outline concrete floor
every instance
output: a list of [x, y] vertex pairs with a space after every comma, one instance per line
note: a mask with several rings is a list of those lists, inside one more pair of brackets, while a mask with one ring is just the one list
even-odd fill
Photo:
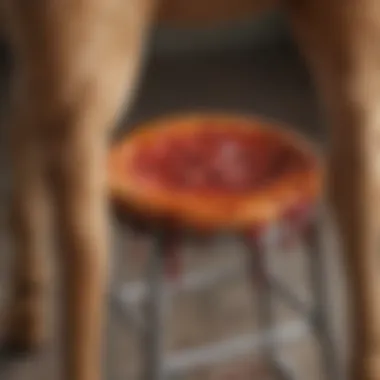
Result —
[[[241, 53], [204, 55], [197, 57], [184, 55], [174, 58], [161, 58], [152, 56], [143, 76], [139, 93], [127, 123], [123, 123], [116, 132], [124, 132], [140, 121], [168, 113], [199, 110], [228, 111], [262, 115], [288, 124], [321, 144], [326, 140], [315, 99], [306, 70], [292, 44], [283, 41], [268, 46]], [[249, 331], [254, 325], [252, 297], [246, 278], [237, 283], [224, 285], [220, 288], [211, 290], [205, 297], [191, 295], [177, 299], [174, 305], [175, 312], [168, 322], [168, 348], [189, 347]], [[136, 333], [116, 312], [111, 311], [108, 332], [107, 356], [107, 380], [137, 379], [139, 354], [135, 351], [138, 340]], [[57, 343], [38, 357], [28, 359], [9, 367], [0, 374], [0, 380], [44, 380], [57, 379], [56, 373], [58, 366]], [[118, 266], [111, 282], [117, 284], [140, 277], [142, 264], [136, 246], [131, 247], [130, 235], [119, 227], [115, 231], [115, 249], [114, 260]], [[246, 357], [235, 363], [225, 363], [190, 374], [186, 379], [233, 380], [264, 379], [260, 374], [255, 377], [244, 369], [252, 363], [252, 358]], [[313, 355], [313, 344], [303, 341], [287, 351], [298, 369], [298, 379], [316, 380], [321, 379]], [[9, 181], [5, 144], [1, 144], [2, 194], [0, 250], [3, 264], [8, 262], [9, 252], [5, 214], [7, 202], [7, 185]], [[189, 267], [195, 268], [213, 265], [221, 260], [241, 260], [235, 245], [231, 245], [222, 256], [209, 251], [198, 254], [191, 253], [186, 256]], [[333, 265], [328, 266], [335, 281], [331, 291], [336, 319], [336, 325], [341, 325], [342, 316], [342, 286], [337, 255], [327, 255], [333, 258]], [[292, 287], [302, 293], [306, 288], [301, 268], [301, 255], [296, 253], [281, 261], [285, 266], [281, 272], [294, 280]], [[0, 278], [6, 289], [7, 268], [5, 264], [0, 267]], [[292, 317], [290, 311], [280, 306], [281, 321]], [[214, 309], [204, 307], [212, 297]], [[231, 368], [241, 368], [229, 375]]]

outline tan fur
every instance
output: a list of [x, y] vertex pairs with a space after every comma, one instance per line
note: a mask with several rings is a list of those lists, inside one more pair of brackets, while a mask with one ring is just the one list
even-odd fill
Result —
[[[14, 278], [16, 291], [10, 309], [12, 318], [10, 339], [30, 348], [42, 342], [46, 335], [43, 302], [46, 291], [47, 279], [43, 255], [48, 235], [45, 211], [53, 206], [66, 291], [66, 316], [67, 340], [65, 360], [66, 380], [100, 380], [101, 327], [103, 322], [104, 295], [107, 272], [107, 228], [105, 174], [105, 160], [108, 130], [114, 123], [121, 105], [133, 93], [145, 35], [154, 6], [153, 0], [5, 0], [6, 17], [16, 59], [10, 126], [13, 134], [14, 192], [14, 218], [17, 264]], [[345, 256], [352, 287], [352, 313], [355, 322], [354, 347], [351, 376], [352, 380], [380, 380], [380, 315], [377, 276], [377, 246], [380, 212], [380, 110], [380, 6], [376, 0], [285, 0], [284, 5], [301, 47], [309, 62], [322, 98], [326, 104], [331, 124], [331, 145], [329, 165], [329, 196], [342, 238]]]

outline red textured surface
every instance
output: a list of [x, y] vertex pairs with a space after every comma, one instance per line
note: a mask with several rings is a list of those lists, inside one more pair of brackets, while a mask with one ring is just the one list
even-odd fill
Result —
[[165, 136], [160, 139], [142, 144], [135, 153], [133, 159], [133, 168], [136, 175], [143, 177], [145, 180], [173, 190], [190, 190], [195, 192], [220, 193], [233, 193], [250, 192], [267, 185], [286, 173], [305, 169], [310, 162], [300, 159], [294, 148], [278, 142], [273, 136], [268, 136], [251, 133], [251, 135], [237, 131], [218, 131], [215, 127], [206, 125], [203, 130], [191, 136]]
[[111, 196], [126, 211], [147, 221], [159, 220], [178, 227], [187, 226], [200, 231], [227, 229], [249, 230], [254, 229], [285, 218], [294, 218], [287, 214], [289, 209], [298, 208], [300, 203], [312, 204], [319, 195], [322, 182], [322, 168], [309, 143], [297, 135], [281, 128], [276, 128], [256, 119], [216, 115], [191, 115], [177, 118], [162, 119], [141, 127], [115, 145], [110, 153], [109, 166], [109, 180]]

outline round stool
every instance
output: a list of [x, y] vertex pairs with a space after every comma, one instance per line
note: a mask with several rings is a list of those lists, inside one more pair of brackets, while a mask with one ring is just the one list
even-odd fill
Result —
[[[273, 294], [279, 295], [304, 318], [320, 342], [324, 379], [335, 380], [340, 378], [337, 359], [327, 317], [325, 280], [319, 240], [319, 207], [323, 176], [322, 165], [311, 145], [299, 136], [255, 119], [220, 115], [190, 115], [159, 120], [141, 128], [137, 128], [112, 148], [109, 161], [109, 183], [112, 201], [134, 227], [141, 229], [154, 239], [149, 264], [147, 299], [144, 380], [161, 380], [188, 367], [204, 364], [208, 361], [226, 360], [230, 356], [242, 351], [242, 347], [260, 347], [266, 365], [275, 379], [293, 379], [294, 375], [277, 360], [276, 345], [287, 337], [274, 326]], [[180, 258], [176, 251], [184, 236], [205, 239], [223, 233], [233, 234], [243, 241], [249, 252], [250, 269], [259, 301], [257, 310], [259, 326], [263, 334], [259, 340], [252, 336], [251, 340], [197, 349], [177, 355], [168, 361], [163, 354], [163, 322], [167, 308], [168, 296], [164, 289], [166, 281], [176, 281], [191, 285], [194, 279], [182, 278]], [[311, 312], [287, 289], [269, 273], [266, 260], [267, 252], [273, 243], [285, 238], [284, 230], [294, 232], [303, 237], [309, 246], [310, 276], [315, 301]]]

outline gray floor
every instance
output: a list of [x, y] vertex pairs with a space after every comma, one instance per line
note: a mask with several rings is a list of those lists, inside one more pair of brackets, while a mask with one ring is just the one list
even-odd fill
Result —
[[[306, 70], [293, 45], [285, 40], [266, 47], [261, 47], [248, 52], [205, 55], [197, 57], [184, 55], [175, 58], [151, 56], [143, 77], [139, 93], [127, 123], [119, 127], [118, 132], [123, 132], [131, 128], [138, 122], [168, 113], [199, 110], [230, 111], [261, 115], [287, 124], [322, 144], [325, 139], [314, 94]], [[128, 376], [131, 372], [130, 363], [126, 358], [132, 355], [130, 344], [125, 345], [126, 340], [133, 342], [130, 332], [117, 315], [111, 315], [109, 330], [108, 380], [136, 379]], [[6, 380], [42, 380], [56, 378], [53, 374], [57, 365], [56, 350], [50, 350], [44, 354], [10, 367], [0, 378]], [[115, 274], [114, 282], [118, 283], [128, 276], [138, 277], [138, 267], [130, 253], [137, 248], [131, 248], [129, 254], [124, 254], [126, 249], [124, 232], [118, 231], [115, 260], [119, 263], [118, 267], [125, 265], [126, 271]], [[9, 255], [7, 240], [5, 212], [7, 201], [7, 186], [9, 182], [7, 173], [6, 144], [2, 143], [0, 167], [4, 175], [0, 176], [0, 184], [3, 188], [1, 215], [2, 234], [0, 253], [3, 258]], [[188, 317], [185, 323], [179, 316], [175, 321], [185, 328], [187, 338], [179, 333], [174, 332], [174, 346], [192, 345], [199, 342], [196, 338], [200, 333], [194, 320], [198, 318], [184, 307], [176, 305], [178, 311]], [[231, 334], [235, 331], [234, 326], [244, 330], [242, 326], [249, 327], [250, 323], [240, 321], [236, 313], [230, 317], [229, 328], [222, 324], [218, 329]], [[203, 379], [224, 379], [223, 369], [219, 368], [214, 371], [195, 374], [190, 378]], [[4, 281], [8, 270], [2, 265], [0, 276]], [[240, 293], [244, 305], [246, 294], [235, 289], [228, 291]], [[232, 379], [242, 380], [247, 378], [247, 374], [242, 374]], [[213, 331], [213, 339], [219, 333]], [[232, 308], [241, 307], [231, 303]], [[6, 135], [6, 130], [2, 130], [2, 135]], [[203, 258], [200, 265], [204, 265]]]

